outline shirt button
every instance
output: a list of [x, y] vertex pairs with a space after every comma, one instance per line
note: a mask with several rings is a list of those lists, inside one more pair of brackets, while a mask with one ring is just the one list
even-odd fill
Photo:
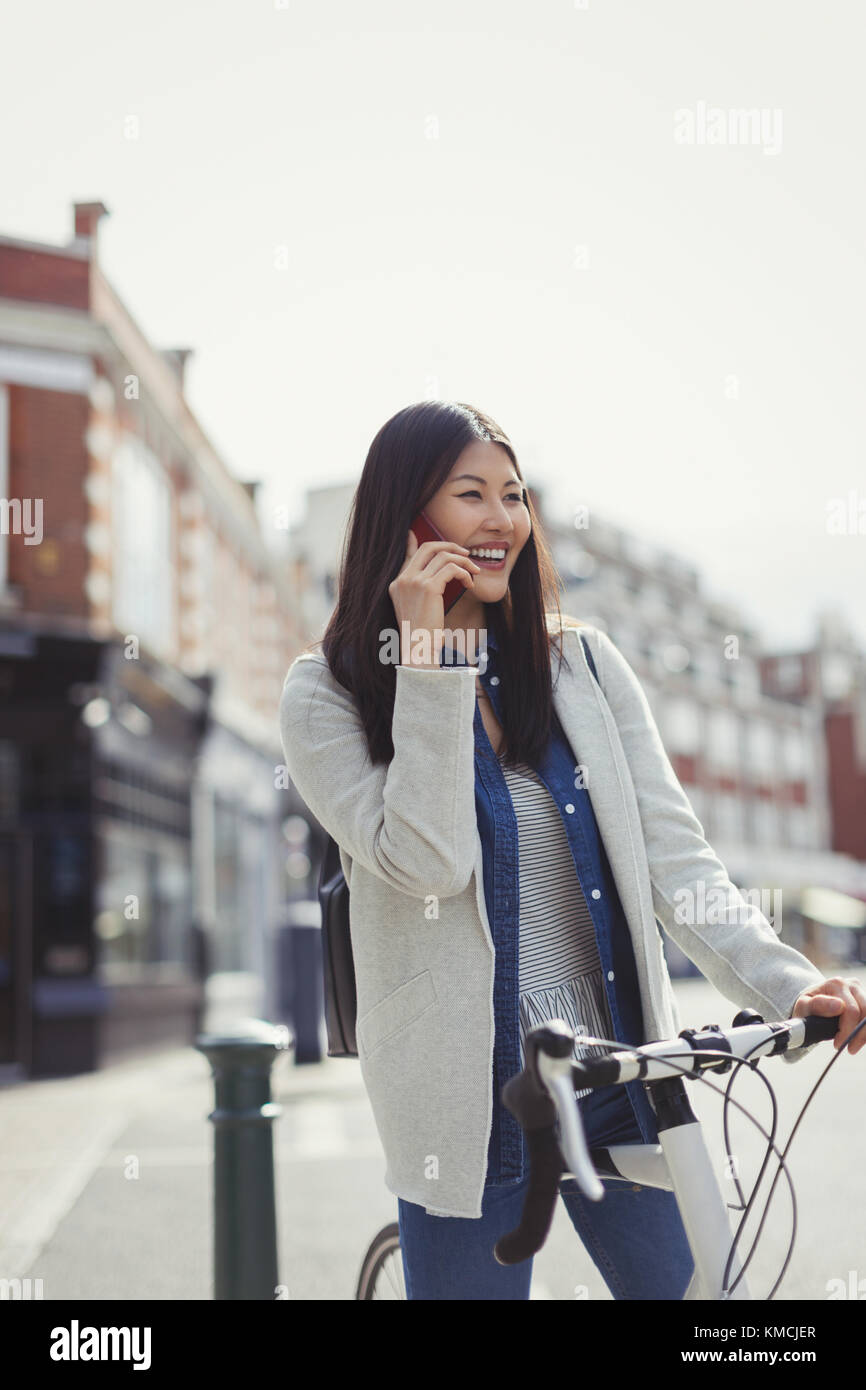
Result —
[[490, 681], [491, 685], [499, 685], [499, 676], [492, 676]]
[[570, 814], [574, 812], [574, 804], [568, 803], [564, 808], [566, 812]]
[[597, 888], [592, 890], [591, 896], [595, 899], [599, 899], [601, 896], [600, 889], [599, 891]]
[[608, 971], [607, 977], [609, 981], [613, 981], [614, 979], [614, 973], [611, 969], [611, 971]]

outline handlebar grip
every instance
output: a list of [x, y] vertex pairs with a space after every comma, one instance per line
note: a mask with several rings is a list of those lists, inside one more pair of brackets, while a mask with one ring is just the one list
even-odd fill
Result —
[[494, 1248], [494, 1257], [501, 1265], [512, 1265], [528, 1259], [540, 1250], [546, 1239], [552, 1223], [560, 1179], [563, 1170], [562, 1159], [554, 1125], [525, 1131], [529, 1162], [529, 1180], [520, 1223], [516, 1228], [499, 1239]]
[[811, 1014], [804, 1019], [804, 1040], [802, 1046], [805, 1047], [822, 1040], [826, 1040], [834, 1037], [838, 1031], [841, 1015], [826, 1016]]

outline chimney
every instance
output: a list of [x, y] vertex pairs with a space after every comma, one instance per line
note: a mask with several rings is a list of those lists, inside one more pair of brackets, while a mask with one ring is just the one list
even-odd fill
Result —
[[186, 363], [189, 356], [195, 351], [191, 348], [186, 347], [182, 348], [161, 349], [161, 354], [173, 369], [181, 389], [184, 389]]
[[106, 206], [100, 201], [93, 202], [77, 202], [73, 204], [74, 214], [74, 236], [76, 240], [87, 240], [91, 243], [90, 250], [91, 259], [95, 261], [97, 257], [97, 239], [98, 223], [103, 216], [110, 215]]

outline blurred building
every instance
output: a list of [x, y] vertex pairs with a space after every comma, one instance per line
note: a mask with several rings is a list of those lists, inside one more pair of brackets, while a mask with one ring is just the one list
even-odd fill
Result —
[[[815, 710], [822, 726], [826, 753], [826, 790], [829, 806], [831, 864], [827, 866], [827, 878], [832, 887], [812, 886], [806, 896], [806, 908], [813, 914], [810, 935], [842, 958], [866, 960], [866, 906], [858, 900], [866, 897], [857, 867], [866, 860], [866, 655], [839, 614], [825, 611], [818, 620], [816, 640], [810, 649], [767, 653], [761, 660], [763, 687], [775, 696]], [[850, 945], [855, 938], [860, 945], [855, 957]]]
[[[320, 640], [336, 603], [340, 558], [356, 484], [342, 484], [304, 490], [304, 515], [286, 535], [286, 566], [297, 594], [297, 611], [304, 634], [303, 646]], [[320, 865], [327, 840], [326, 833], [309, 811], [291, 782], [285, 804], [290, 814], [286, 831], [296, 841], [287, 863], [293, 898], [315, 899]]]
[[62, 248], [0, 237], [0, 760], [0, 1065], [14, 1074], [50, 1074], [87, 1069], [134, 1046], [188, 1041], [203, 1018], [206, 974], [212, 991], [246, 1013], [260, 1011], [285, 884], [281, 752], [276, 714], [284, 672], [302, 644], [290, 574], [272, 558], [255, 509], [256, 482], [239, 483], [218, 455], [183, 397], [188, 348], [158, 350], [146, 338], [99, 267], [98, 226], [107, 209], [100, 202], [74, 204], [74, 237]]
[[[751, 892], [785, 939], [817, 962], [866, 959], [866, 759], [856, 712], [866, 698], [866, 662], [849, 638], [842, 646], [826, 631], [813, 653], [769, 656], [743, 614], [702, 594], [697, 570], [675, 555], [594, 517], [580, 530], [549, 520], [546, 524], [564, 588], [562, 609], [596, 624], [614, 641], [640, 679], [673, 766], [710, 843], [739, 887]], [[859, 772], [852, 759], [857, 727], [860, 734]], [[665, 951], [673, 965], [680, 952], [665, 939]]]
[[300, 613], [310, 641], [319, 640], [323, 634], [336, 603], [340, 558], [355, 488], [355, 484], [343, 484], [305, 490], [305, 511], [301, 520], [288, 534], [288, 553], [300, 599]]

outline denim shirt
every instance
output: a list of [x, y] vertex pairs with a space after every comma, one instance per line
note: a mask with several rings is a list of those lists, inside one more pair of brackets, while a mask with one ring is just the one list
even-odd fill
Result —
[[[501, 1092], [507, 1081], [520, 1070], [519, 1027], [519, 846], [517, 821], [505, 779], [476, 705], [475, 718], [475, 756], [477, 824], [482, 845], [485, 900], [495, 948], [494, 1004], [493, 1119], [488, 1149], [487, 1183], [493, 1187], [519, 1182], [527, 1173], [526, 1148], [522, 1127], [501, 1102]], [[582, 890], [594, 924], [615, 1040], [636, 1045], [646, 1042], [631, 936], [588, 794], [577, 776], [578, 762], [554, 711], [550, 743], [542, 760], [533, 768], [559, 808]], [[602, 1088], [579, 1100], [589, 1147], [618, 1143], [658, 1143], [656, 1117], [641, 1081], [633, 1081], [623, 1086]], [[480, 658], [479, 676], [501, 724], [502, 718], [496, 636], [488, 630], [486, 647]], [[439, 662], [466, 664], [462, 654], [445, 646]]]

